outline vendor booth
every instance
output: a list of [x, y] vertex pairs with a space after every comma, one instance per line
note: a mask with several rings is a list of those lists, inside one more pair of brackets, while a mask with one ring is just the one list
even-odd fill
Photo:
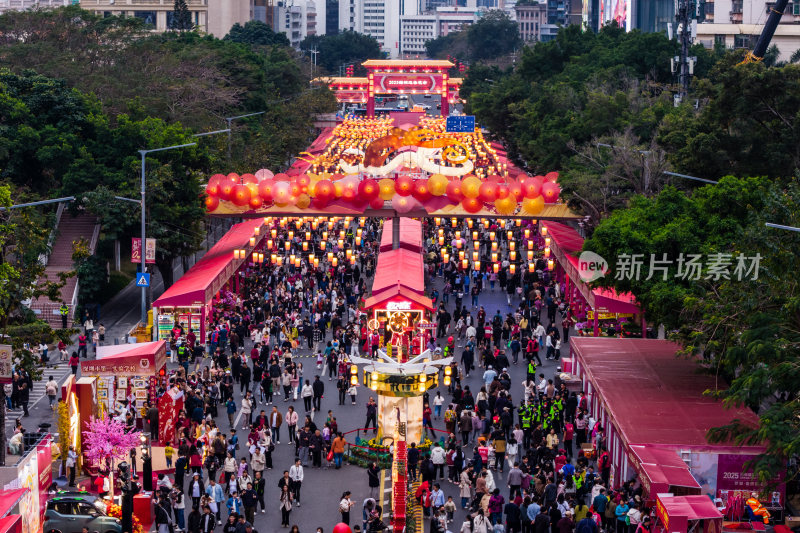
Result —
[[134, 344], [97, 347], [97, 360], [81, 361], [81, 372], [83, 376], [96, 378], [94, 389], [96, 400], [101, 412], [116, 412], [123, 408], [123, 401], [127, 400], [132, 407], [142, 413], [146, 403], [155, 401], [159, 385], [166, 389], [166, 342], [162, 341]]
[[630, 293], [619, 294], [612, 289], [590, 288], [581, 276], [581, 267], [578, 256], [583, 248], [583, 239], [571, 226], [557, 222], [541, 221], [541, 233], [545, 240], [546, 253], [552, 254], [558, 266], [555, 270], [556, 279], [565, 283], [566, 289], [565, 295], [577, 321], [576, 328], [578, 335], [605, 336], [612, 330], [615, 336], [637, 336], [646, 337], [646, 324], [638, 305]]
[[[23, 522], [20, 507], [24, 499], [30, 495], [30, 490], [26, 488], [5, 490], [0, 493], [0, 524], [0, 533], [23, 533]], [[46, 500], [41, 503], [46, 506]], [[42, 513], [44, 512], [44, 508], [42, 508]]]
[[705, 496], [676, 496], [669, 494], [659, 494], [656, 503], [656, 519], [653, 531], [657, 533], [721, 533], [723, 516], [709, 498]]
[[238, 292], [239, 278], [237, 274], [243, 266], [249, 262], [254, 251], [262, 249], [267, 233], [264, 229], [265, 223], [263, 218], [255, 218], [235, 225], [191, 268], [153, 303], [154, 336], [156, 340], [171, 340], [174, 325], [181, 325], [187, 333], [191, 327], [197, 338], [197, 342], [202, 345], [206, 343], [206, 327], [213, 314], [214, 307], [223, 297], [222, 292]]
[[[699, 373], [697, 361], [676, 356], [679, 346], [663, 339], [570, 338], [570, 362], [575, 374], [581, 379], [590, 414], [602, 427], [601, 438], [610, 454], [610, 488], [615, 488], [635, 477], [641, 479], [647, 500], [654, 501], [658, 492], [667, 491], [676, 494], [702, 494], [705, 499], [725, 499], [732, 489], [761, 492], [764, 487], [746, 466], [747, 461], [764, 452], [763, 446], [747, 446], [734, 443], [709, 443], [706, 436], [710, 428], [728, 425], [734, 418], [756, 426], [759, 418], [746, 408], [728, 408], [704, 392], [722, 386], [714, 376]], [[777, 487], [771, 502], [763, 502], [767, 508], [781, 508], [785, 503], [785, 484], [782, 479], [774, 479]]]

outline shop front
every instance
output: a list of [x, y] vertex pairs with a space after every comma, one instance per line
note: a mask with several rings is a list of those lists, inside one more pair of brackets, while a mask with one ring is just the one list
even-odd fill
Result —
[[196, 337], [196, 341], [200, 346], [206, 343], [208, 325], [215, 315], [223, 313], [230, 295], [237, 293], [239, 288], [239, 273], [264, 246], [267, 235], [264, 218], [256, 218], [234, 225], [203, 257], [153, 303], [154, 336], [156, 340], [172, 341], [173, 337], [173, 328], [180, 325], [186, 334], [191, 329]]
[[[92, 387], [99, 410], [99, 414], [119, 412], [127, 405], [144, 415], [145, 404], [156, 401], [158, 387], [166, 388], [166, 345], [165, 340], [145, 343], [99, 347], [96, 360], [81, 361], [81, 375], [96, 379]], [[160, 424], [160, 437], [164, 425]]]

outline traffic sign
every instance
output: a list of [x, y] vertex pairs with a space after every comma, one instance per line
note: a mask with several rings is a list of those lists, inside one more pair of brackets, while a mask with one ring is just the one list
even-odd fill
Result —
[[150, 287], [150, 273], [140, 273], [142, 272], [136, 274], [136, 285], [139, 287]]
[[457, 133], [471, 133], [475, 131], [475, 117], [470, 115], [457, 115], [455, 116], [448, 116], [446, 119], [446, 132]]

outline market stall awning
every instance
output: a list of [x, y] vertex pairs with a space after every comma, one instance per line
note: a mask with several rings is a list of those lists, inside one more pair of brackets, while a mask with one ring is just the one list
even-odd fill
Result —
[[424, 272], [423, 255], [401, 248], [379, 254], [372, 289], [373, 294], [395, 286], [400, 285], [421, 295], [425, 292], [424, 280]]
[[688, 522], [702, 520], [717, 520], [720, 527], [723, 516], [709, 497], [704, 495], [684, 496], [672, 496], [660, 495], [656, 502], [656, 512], [658, 519], [663, 525], [665, 530], [670, 532], [683, 533], [689, 531]]
[[[243, 263], [250, 260], [250, 255], [254, 248], [250, 244], [250, 238], [254, 236], [255, 228], [264, 228], [264, 218], [255, 218], [235, 225], [191, 268], [176, 282], [170, 287], [153, 303], [153, 307], [181, 307], [206, 304], [223, 286]], [[238, 249], [244, 249], [246, 253], [244, 259], [234, 259], [234, 251]], [[266, 236], [266, 231], [261, 231], [259, 236], [255, 236], [257, 246]]]
[[591, 288], [581, 280], [580, 274], [578, 253], [582, 250], [584, 239], [571, 227], [565, 224], [547, 221], [543, 221], [542, 226], [546, 227], [551, 240], [551, 253], [565, 271], [571, 282], [581, 294], [589, 306], [598, 313], [638, 314], [640, 311], [639, 307], [631, 293], [618, 293], [612, 289]]
[[[399, 238], [400, 248], [407, 249], [413, 252], [422, 253], [422, 225], [419, 221], [408, 218], [400, 218], [400, 233]], [[393, 242], [392, 229], [392, 220], [388, 218], [383, 227], [380, 246], [380, 252], [391, 251]]]
[[7, 516], [0, 518], [0, 533], [22, 533], [22, 516], [18, 514]]
[[97, 360], [81, 361], [81, 373], [85, 376], [105, 376], [132, 377], [153, 375], [166, 364], [166, 341], [161, 341], [133, 344], [98, 347]]
[[700, 494], [701, 488], [685, 464], [682, 466], [676, 467], [650, 463], [641, 463], [640, 468], [641, 480], [646, 492], [650, 499], [655, 499], [657, 494], [667, 492], [672, 492], [677, 489], [684, 493], [691, 494]]
[[[364, 305], [365, 309], [371, 309], [376, 306], [379, 307], [391, 301], [399, 301], [406, 300], [426, 309], [431, 311], [435, 310], [431, 299], [421, 295], [402, 286], [394, 286], [378, 292], [373, 292], [372, 296], [366, 299]], [[409, 306], [413, 309], [414, 305]]]
[[14, 507], [18, 504], [28, 491], [30, 489], [24, 488], [8, 490], [0, 492], [0, 516], [5, 517], [9, 514]]
[[707, 436], [709, 429], [726, 425], [737, 419], [746, 424], [757, 428], [759, 418], [749, 409], [738, 407], [726, 408], [723, 403], [705, 394], [706, 390], [717, 390], [726, 385], [713, 375], [701, 373], [696, 360], [677, 356], [680, 345], [665, 340], [629, 338], [570, 337], [570, 348], [584, 381], [585, 391], [591, 383], [590, 402], [597, 401], [600, 409], [605, 411], [626, 445], [646, 445], [653, 448], [686, 449], [698, 450], [712, 449], [719, 453], [734, 453], [749, 454], [762, 452], [763, 446], [740, 446], [733, 443], [708, 444]]

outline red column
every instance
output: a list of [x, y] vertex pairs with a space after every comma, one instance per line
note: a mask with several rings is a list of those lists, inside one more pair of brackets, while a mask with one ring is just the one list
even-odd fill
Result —
[[375, 116], [375, 104], [374, 81], [374, 76], [372, 72], [368, 72], [368, 77], [367, 100], [366, 111], [366, 115], [371, 118]]
[[442, 72], [442, 81], [441, 104], [441, 116], [446, 117], [449, 115], [448, 85], [448, 75], [446, 71]]
[[599, 327], [598, 318], [599, 314], [597, 310], [593, 308], [593, 336], [595, 337], [599, 337]]

